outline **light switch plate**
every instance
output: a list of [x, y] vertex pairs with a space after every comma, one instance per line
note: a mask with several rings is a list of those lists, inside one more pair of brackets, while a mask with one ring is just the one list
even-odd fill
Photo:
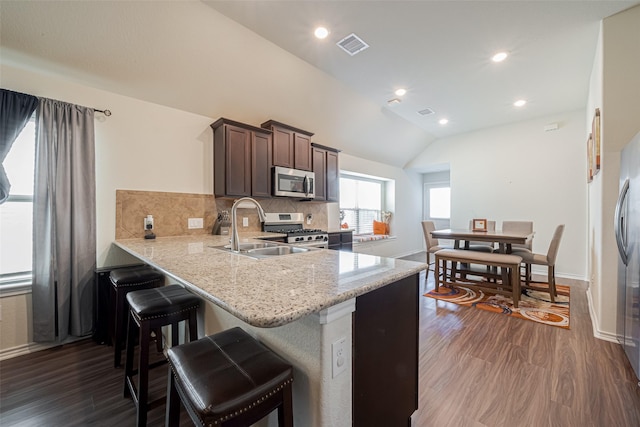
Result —
[[189, 218], [188, 221], [188, 228], [191, 229], [199, 229], [203, 228], [203, 218]]

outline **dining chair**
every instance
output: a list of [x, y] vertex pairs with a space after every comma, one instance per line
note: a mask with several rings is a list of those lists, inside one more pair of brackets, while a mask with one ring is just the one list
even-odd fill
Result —
[[[465, 248], [469, 250], [485, 252], [489, 252], [490, 253], [495, 251], [495, 247], [493, 242], [475, 241], [469, 241], [468, 248], [465, 244]], [[487, 221], [487, 231], [495, 231], [496, 221]], [[471, 219], [469, 222], [469, 230], [473, 229], [473, 222]]]
[[[502, 232], [514, 232], [533, 233], [533, 221], [502, 221]], [[532, 238], [527, 240], [526, 244], [512, 244], [512, 250], [515, 249], [528, 250], [526, 251], [532, 252]]]
[[522, 262], [525, 266], [525, 285], [521, 286], [531, 288], [530, 283], [541, 283], [531, 280], [531, 265], [542, 265], [547, 267], [547, 279], [549, 287], [549, 291], [551, 302], [555, 302], [555, 298], [557, 294], [555, 279], [555, 265], [560, 241], [565, 227], [564, 223], [557, 226], [546, 254], [537, 254], [525, 249], [513, 249], [512, 254], [522, 256]]
[[438, 251], [442, 249], [452, 249], [453, 246], [441, 245], [438, 239], [432, 237], [431, 232], [435, 230], [435, 225], [434, 221], [422, 221], [423, 232], [426, 244], [426, 259], [428, 266], [427, 273], [425, 281], [429, 280], [428, 279], [428, 274], [430, 270], [434, 271], [435, 275], [435, 268], [434, 270], [435, 262], [430, 262], [431, 255]]

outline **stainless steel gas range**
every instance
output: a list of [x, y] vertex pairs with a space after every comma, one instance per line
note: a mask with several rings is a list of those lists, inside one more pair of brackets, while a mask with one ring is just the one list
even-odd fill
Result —
[[317, 229], [304, 229], [304, 215], [301, 213], [266, 213], [265, 221], [263, 224], [263, 231], [268, 232], [275, 232], [287, 235], [285, 239], [286, 243], [304, 246], [309, 246], [323, 248], [328, 248], [328, 232]]

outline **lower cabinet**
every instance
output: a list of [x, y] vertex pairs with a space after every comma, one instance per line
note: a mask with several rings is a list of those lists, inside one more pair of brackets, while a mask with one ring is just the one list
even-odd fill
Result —
[[353, 315], [353, 423], [353, 427], [386, 426], [409, 426], [411, 417], [418, 407], [418, 348], [419, 338], [418, 325], [419, 275], [415, 274], [356, 298], [356, 309]]
[[352, 251], [353, 237], [353, 231], [341, 231], [339, 232], [333, 232], [329, 233], [328, 248], [329, 249], [335, 250]]

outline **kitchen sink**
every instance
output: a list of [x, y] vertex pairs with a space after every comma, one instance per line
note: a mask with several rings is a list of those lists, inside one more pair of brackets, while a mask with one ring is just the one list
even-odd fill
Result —
[[[247, 251], [255, 249], [266, 248], [277, 246], [277, 244], [276, 243], [268, 242], [260, 242], [256, 243], [240, 243], [239, 246], [239, 250], [242, 251]], [[230, 244], [224, 246], [224, 249], [228, 249], [228, 250], [232, 249]]]
[[[292, 246], [270, 242], [257, 242], [255, 243], [241, 243], [239, 246], [239, 254], [258, 259], [306, 252], [317, 248], [312, 248]], [[212, 248], [228, 252], [231, 252], [231, 244], [221, 246], [211, 246]]]
[[306, 248], [291, 246], [287, 246], [279, 245], [274, 247], [267, 247], [248, 250], [247, 253], [250, 255], [273, 256], [277, 256], [297, 253], [308, 252], [311, 248]]

